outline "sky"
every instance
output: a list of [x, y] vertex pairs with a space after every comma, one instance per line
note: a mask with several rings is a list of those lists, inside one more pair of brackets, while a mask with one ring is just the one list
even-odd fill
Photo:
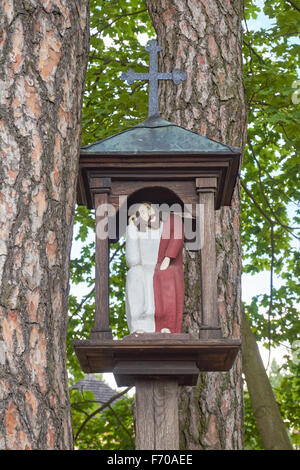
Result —
[[[248, 303], [250, 302], [253, 296], [266, 293], [269, 289], [270, 279], [270, 273], [265, 271], [255, 275], [245, 274], [242, 275], [242, 300]], [[261, 11], [256, 20], [249, 20], [247, 23], [249, 29], [254, 29], [267, 28], [272, 26], [271, 22]], [[269, 362], [270, 365], [274, 357], [277, 363], [281, 364], [283, 360], [283, 356], [287, 354], [288, 350], [284, 347], [281, 347], [271, 350], [271, 359]], [[75, 295], [79, 298], [87, 293], [88, 289], [84, 286], [75, 286], [71, 285], [71, 293]], [[72, 258], [79, 257], [81, 246], [81, 242], [73, 240], [71, 256]], [[267, 366], [269, 355], [269, 351], [260, 344], [259, 343], [259, 348], [265, 367]], [[112, 388], [117, 389], [117, 386], [114, 379], [113, 374], [104, 374], [104, 379]], [[279, 287], [281, 282], [279, 278], [275, 275], [274, 278], [274, 287]], [[146, 45], [147, 39], [144, 34], [141, 38], [141, 43]], [[263, 0], [255, 2], [261, 7], [263, 6]], [[90, 240], [94, 239], [94, 235], [91, 231], [90, 236]], [[75, 226], [74, 231], [74, 239], [78, 229]]]

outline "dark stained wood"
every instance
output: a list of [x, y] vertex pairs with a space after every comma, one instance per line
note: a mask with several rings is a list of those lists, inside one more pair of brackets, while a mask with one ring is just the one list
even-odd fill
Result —
[[135, 440], [136, 450], [153, 450], [155, 443], [155, 436], [156, 428], [155, 430], [154, 411], [154, 383], [146, 380], [139, 380], [136, 384], [136, 395], [135, 420], [136, 436]]
[[119, 360], [112, 371], [116, 380], [118, 386], [124, 386], [135, 385], [137, 380], [144, 379], [155, 381], [164, 380], [170, 378], [175, 377], [179, 384], [180, 385], [196, 385], [199, 373], [199, 371], [196, 365], [195, 361], [185, 361], [181, 360], [173, 361], [161, 361], [157, 360], [153, 361], [141, 361], [137, 359], [129, 361], [123, 360]]
[[194, 338], [191, 334], [187, 333], [171, 333], [173, 334], [168, 333], [154, 332], [155, 333], [146, 332], [144, 333], [133, 333], [126, 336], [122, 338], [122, 342], [126, 341], [140, 342], [144, 343], [150, 340], [153, 341], [165, 340], [167, 341], [171, 339], [173, 341], [183, 340], [184, 341], [194, 340], [198, 338]]
[[94, 181], [93, 189], [95, 202], [96, 216], [96, 241], [95, 264], [95, 323], [90, 335], [91, 339], [112, 339], [112, 334], [109, 323], [109, 246], [108, 237], [104, 238], [100, 238], [97, 232], [97, 225], [105, 218], [106, 213], [99, 214], [98, 208], [108, 203], [108, 197], [110, 180], [106, 178]]
[[201, 242], [201, 280], [202, 288], [201, 292], [202, 302], [202, 323], [200, 331], [200, 339], [210, 339], [221, 338], [222, 334], [219, 324], [217, 306], [217, 285], [216, 262], [215, 220], [215, 195], [217, 187], [217, 178], [197, 178], [196, 181], [197, 192], [199, 193], [199, 204], [202, 205], [204, 218], [203, 223], [203, 239]]
[[216, 205], [216, 210], [223, 205], [230, 205], [237, 174], [239, 161], [239, 155], [175, 155], [109, 155], [92, 155], [81, 155], [80, 160], [80, 174], [78, 190], [78, 204], [87, 204], [91, 209], [93, 206], [93, 199], [90, 193], [89, 181], [90, 175], [97, 171], [99, 177], [109, 176], [114, 180], [126, 179], [129, 181], [164, 181], [167, 179], [171, 180], [194, 181], [196, 177], [215, 176], [218, 180], [217, 184]]
[[111, 191], [111, 178], [109, 177], [101, 177], [94, 175], [96, 176], [91, 176], [89, 180], [90, 190], [93, 194], [99, 194], [104, 193], [109, 194]]
[[[84, 174], [86, 178], [87, 177], [86, 173], [81, 172], [80, 171], [78, 175], [77, 188], [77, 193], [76, 197], [77, 203], [80, 203], [80, 205], [89, 206], [89, 202], [87, 198], [90, 193], [88, 182], [88, 179], [85, 183], [84, 180]], [[87, 190], [88, 187], [88, 192]]]
[[178, 384], [176, 380], [172, 379], [162, 379], [158, 382], [145, 380], [138, 380], [136, 383], [136, 450], [179, 450], [179, 431], [178, 408]]
[[213, 192], [214, 193], [216, 193], [217, 187], [217, 178], [215, 177], [200, 177], [196, 178], [196, 184], [197, 192], [202, 192], [200, 191], [206, 192], [209, 190]]
[[208, 340], [176, 340], [171, 338], [167, 339], [147, 340], [132, 341], [112, 340], [74, 341], [73, 346], [83, 371], [88, 373], [105, 372], [112, 372], [118, 362], [123, 361], [156, 361], [160, 362], [175, 361], [188, 361], [195, 362], [199, 371], [228, 371], [232, 366], [240, 347], [240, 341], [230, 339]]
[[176, 381], [172, 379], [166, 379], [159, 382], [155, 382], [153, 387], [154, 393], [154, 416], [156, 433], [155, 434], [155, 450], [179, 450], [179, 428], [178, 405], [178, 385]]
[[[124, 195], [129, 196], [133, 193], [147, 188], [153, 188], [153, 191], [157, 191], [157, 187], [167, 189], [175, 194], [185, 204], [194, 204], [198, 203], [196, 190], [194, 181], [161, 181], [157, 182], [149, 181], [133, 181], [113, 180], [110, 198], [111, 203], [118, 209], [119, 197], [120, 195]], [[160, 203], [169, 202], [164, 200]]]

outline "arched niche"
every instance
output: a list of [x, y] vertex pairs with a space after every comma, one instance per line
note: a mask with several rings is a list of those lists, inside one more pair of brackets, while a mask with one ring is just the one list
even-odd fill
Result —
[[[185, 241], [188, 247], [193, 247], [193, 238], [191, 238], [191, 232], [195, 233], [197, 229], [196, 212], [197, 196], [194, 184], [184, 188], [182, 184], [171, 182], [167, 182], [162, 185], [160, 181], [158, 184], [153, 183], [141, 182], [136, 189], [127, 194], [129, 188], [126, 184], [123, 188], [118, 185], [118, 197], [113, 191], [113, 183], [112, 186], [112, 192], [110, 196], [110, 202], [114, 207], [115, 211], [115, 215], [109, 218], [109, 235], [110, 243], [115, 243], [124, 235], [130, 214], [130, 209], [142, 202], [149, 202], [155, 205], [165, 214], [172, 212], [182, 217], [186, 230], [186, 234]], [[194, 249], [199, 249], [195, 245]]]

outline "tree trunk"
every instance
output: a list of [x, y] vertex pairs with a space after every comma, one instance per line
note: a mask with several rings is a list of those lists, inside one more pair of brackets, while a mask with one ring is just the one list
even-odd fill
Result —
[[293, 450], [277, 404], [257, 346], [256, 340], [246, 317], [244, 316], [242, 324], [243, 332], [243, 346], [242, 350], [243, 370], [247, 384], [253, 411], [257, 427], [264, 446], [265, 450]]
[[[160, 71], [170, 72], [175, 67], [187, 73], [187, 80], [177, 87], [169, 82], [160, 82], [160, 103], [163, 117], [181, 126], [226, 144], [243, 147], [246, 135], [246, 108], [243, 83], [242, 66], [242, 39], [241, 22], [243, 7], [243, 0], [166, 0], [154, 1], [148, 0], [147, 4], [159, 42], [163, 49], [160, 60]], [[243, 449], [243, 396], [241, 370], [241, 359], [240, 354], [230, 373], [204, 373], [200, 375], [197, 387], [182, 387], [180, 401], [180, 431], [181, 449]], [[240, 189], [238, 183], [233, 196], [232, 206], [223, 208], [216, 213], [217, 270], [218, 276], [218, 307], [220, 322], [225, 337], [240, 338], [241, 330], [241, 287], [240, 206]], [[185, 253], [186, 298], [184, 322], [184, 331], [198, 334], [201, 321], [201, 291], [200, 260], [199, 253]]]
[[0, 6], [1, 33], [0, 38], [0, 138], [1, 142], [0, 179], [0, 341], [0, 449], [72, 449], [73, 440], [66, 367], [66, 345], [68, 301], [69, 257], [71, 245], [77, 169], [80, 143], [80, 130], [82, 99], [87, 62], [89, 29], [88, 0], [2, 0]]

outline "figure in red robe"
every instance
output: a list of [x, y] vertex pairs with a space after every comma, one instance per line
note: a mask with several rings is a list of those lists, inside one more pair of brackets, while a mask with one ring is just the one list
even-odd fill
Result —
[[[184, 295], [184, 279], [182, 254], [183, 244], [183, 226], [181, 218], [171, 213], [164, 225], [159, 246], [158, 257], [153, 280], [155, 305], [155, 325], [156, 331], [161, 331], [165, 329], [169, 329], [171, 333], [180, 333], [182, 326]], [[164, 263], [169, 266], [163, 270]]]
[[135, 215], [131, 217], [127, 229], [126, 252], [126, 258], [129, 268], [126, 281], [126, 312], [128, 324], [131, 333], [156, 332], [180, 333], [182, 326], [184, 294], [184, 279], [182, 253], [184, 236], [182, 218], [171, 213], [165, 222], [160, 221], [159, 226], [152, 227], [150, 222], [154, 215], [150, 204], [144, 203], [139, 206], [138, 216], [148, 223], [142, 227]]

